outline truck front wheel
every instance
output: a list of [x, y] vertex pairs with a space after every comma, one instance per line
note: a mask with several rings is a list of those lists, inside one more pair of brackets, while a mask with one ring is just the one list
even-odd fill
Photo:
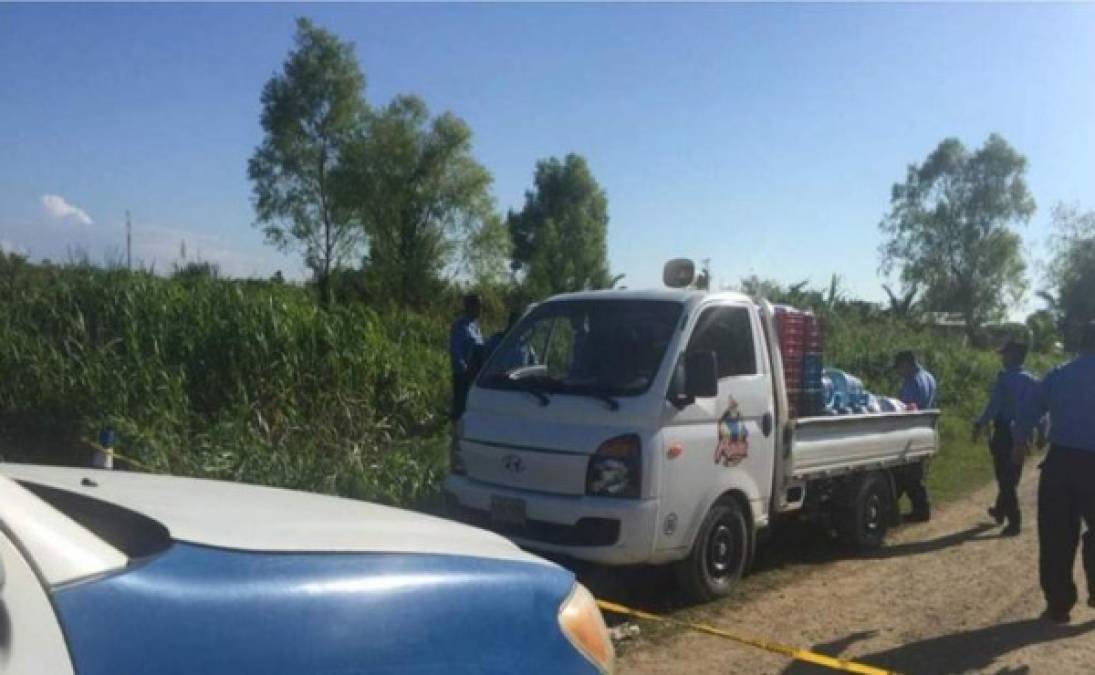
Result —
[[708, 513], [701, 526], [689, 557], [677, 563], [676, 571], [679, 583], [691, 599], [702, 603], [726, 596], [743, 573], [749, 556], [749, 529], [740, 507], [733, 499], [715, 504]]
[[892, 489], [887, 476], [879, 471], [867, 475], [859, 483], [851, 496], [851, 502], [841, 515], [840, 529], [843, 539], [857, 550], [868, 551], [880, 548], [883, 544], [888, 529], [890, 510], [892, 506]]

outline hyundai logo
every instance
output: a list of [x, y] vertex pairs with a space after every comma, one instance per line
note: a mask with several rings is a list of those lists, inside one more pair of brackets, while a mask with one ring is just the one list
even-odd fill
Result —
[[511, 454], [504, 457], [502, 461], [504, 468], [508, 471], [515, 474], [522, 473], [525, 469], [525, 465], [521, 457], [515, 454]]

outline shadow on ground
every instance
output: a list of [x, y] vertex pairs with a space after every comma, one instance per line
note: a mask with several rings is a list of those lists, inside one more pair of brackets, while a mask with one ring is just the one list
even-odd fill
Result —
[[[745, 592], [761, 590], [777, 585], [783, 581], [778, 571], [806, 568], [843, 559], [883, 559], [926, 554], [969, 542], [993, 538], [997, 535], [985, 535], [995, 526], [983, 523], [937, 538], [888, 546], [876, 551], [865, 553], [856, 552], [843, 545], [828, 528], [816, 522], [804, 521], [789, 521], [773, 527], [769, 535], [760, 542], [751, 572], [732, 594], [730, 600], [741, 599]], [[556, 560], [574, 571], [595, 596], [654, 613], [666, 613], [690, 607], [692, 603], [679, 591], [672, 566], [652, 567], [648, 566], [607, 568], [568, 559]]]
[[990, 524], [982, 523], [963, 530], [932, 539], [888, 546], [875, 551], [863, 554], [859, 557], [875, 559], [886, 559], [931, 553], [963, 544], [969, 541], [997, 538], [992, 536], [981, 536], [995, 527]]
[[[918, 641], [890, 649], [851, 657], [857, 662], [910, 675], [980, 672], [993, 672], [999, 675], [1016, 675], [1029, 672], [1029, 666], [1003, 667], [992, 670], [993, 663], [1000, 657], [1024, 647], [1083, 635], [1095, 629], [1095, 620], [1073, 625], [1058, 625], [1039, 619], [1025, 619], [982, 628], [959, 632]], [[873, 636], [873, 631], [856, 633], [832, 642], [815, 645], [813, 651], [834, 657], [843, 657], [842, 652], [855, 643]], [[796, 662], [783, 671], [783, 675], [819, 675], [833, 671], [801, 662]]]
[[[729, 600], [741, 599], [745, 592], [766, 588], [776, 583], [774, 572], [784, 569], [806, 567], [857, 556], [839, 542], [827, 528], [808, 521], [790, 521], [776, 526], [760, 541], [750, 574], [733, 591]], [[672, 565], [658, 566], [603, 567], [574, 560], [556, 558], [557, 562], [571, 569], [596, 597], [655, 613], [663, 614], [687, 608], [694, 605], [679, 589]]]

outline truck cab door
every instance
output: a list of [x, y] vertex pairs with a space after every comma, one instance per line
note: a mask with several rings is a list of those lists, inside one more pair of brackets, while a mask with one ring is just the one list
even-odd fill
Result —
[[661, 498], [662, 504], [657, 549], [687, 548], [712, 501], [728, 489], [737, 489], [747, 495], [754, 518], [765, 513], [771, 492], [775, 430], [772, 385], [766, 363], [759, 317], [753, 306], [741, 303], [712, 305], [702, 308], [693, 327], [686, 351], [713, 351], [716, 356], [718, 372], [718, 392], [716, 397], [698, 399], [681, 407], [667, 401], [667, 417], [663, 429], [665, 454]]

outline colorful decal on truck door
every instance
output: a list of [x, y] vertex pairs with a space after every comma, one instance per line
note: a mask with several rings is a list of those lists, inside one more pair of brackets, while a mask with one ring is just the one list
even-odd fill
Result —
[[730, 397], [727, 409], [718, 422], [718, 442], [714, 457], [715, 463], [728, 467], [736, 465], [748, 456], [748, 430], [740, 413], [737, 401]]

